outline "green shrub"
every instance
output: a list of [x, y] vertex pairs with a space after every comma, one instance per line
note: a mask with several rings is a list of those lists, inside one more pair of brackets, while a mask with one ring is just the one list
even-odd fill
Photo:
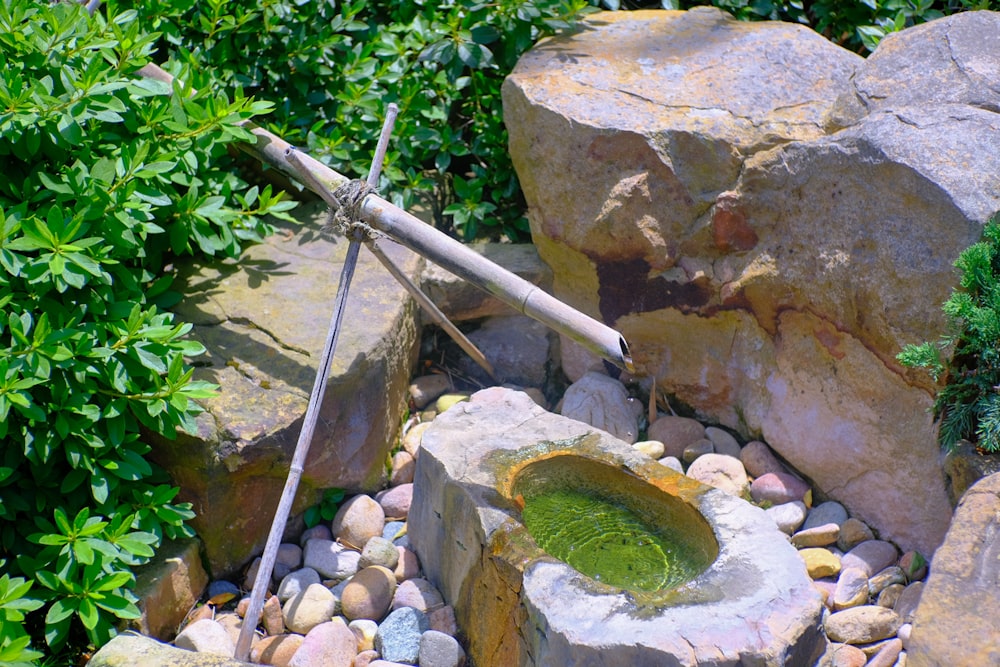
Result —
[[[84, 634], [93, 645], [106, 642], [120, 620], [137, 616], [131, 567], [149, 559], [164, 538], [189, 535], [190, 506], [175, 502], [176, 492], [163, 472], [147, 462], [146, 430], [172, 437], [177, 428], [191, 428], [199, 407], [191, 400], [209, 395], [213, 387], [193, 380], [185, 359], [203, 352], [201, 345], [184, 339], [190, 327], [161, 309], [175, 301], [168, 266], [181, 254], [238, 256], [242, 242], [256, 240], [269, 231], [261, 216], [291, 207], [267, 189], [250, 188], [232, 172], [226, 145], [251, 136], [238, 123], [270, 109], [234, 90], [232, 99], [212, 87], [194, 94], [189, 83], [171, 88], [136, 75], [149, 60], [154, 41], [131, 12], [114, 10], [92, 17], [77, 3], [16, 0], [0, 3], [0, 395], [0, 556], [7, 561], [1, 581], [23, 594], [27, 584], [46, 605], [25, 620], [56, 652], [71, 635]], [[19, 620], [8, 611], [4, 621], [2, 655], [24, 639], [6, 627]], [[190, 82], [191, 74], [175, 67], [181, 81]]]
[[382, 177], [382, 190], [398, 205], [408, 208], [419, 202], [431, 209], [438, 226], [467, 240], [480, 236], [526, 239], [528, 229], [521, 192], [507, 150], [507, 136], [502, 121], [500, 85], [519, 57], [541, 36], [569, 26], [588, 6], [586, 0], [502, 0], [490, 3], [467, 0], [304, 2], [297, 0], [181, 0], [171, 3], [130, 2], [147, 24], [164, 33], [159, 58], [175, 58], [205, 73], [198, 86], [217, 80], [224, 87], [243, 86], [248, 93], [277, 103], [265, 126], [344, 174], [365, 177], [388, 103], [397, 103], [401, 110]]
[[962, 252], [955, 264], [961, 273], [960, 283], [942, 307], [949, 325], [949, 332], [938, 342], [906, 346], [897, 358], [906, 366], [927, 369], [935, 381], [944, 380], [944, 385], [937, 394], [933, 408], [935, 418], [940, 419], [939, 440], [943, 447], [951, 449], [960, 439], [969, 439], [988, 452], [1000, 452], [1000, 213], [985, 226], [982, 240]]

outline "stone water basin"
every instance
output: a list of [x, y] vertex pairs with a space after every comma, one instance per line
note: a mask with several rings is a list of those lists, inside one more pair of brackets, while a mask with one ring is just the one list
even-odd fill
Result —
[[[440, 415], [424, 435], [417, 466], [409, 535], [427, 574], [453, 606], [474, 667], [613, 665], [813, 665], [826, 646], [820, 627], [823, 604], [789, 540], [759, 508], [665, 468], [602, 430], [544, 411], [524, 393], [491, 387]], [[597, 549], [584, 557], [586, 545]]]

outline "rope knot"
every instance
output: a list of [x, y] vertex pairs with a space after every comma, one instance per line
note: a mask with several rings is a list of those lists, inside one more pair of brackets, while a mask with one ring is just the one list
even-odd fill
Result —
[[375, 230], [361, 220], [361, 207], [367, 195], [377, 192], [374, 188], [368, 185], [366, 181], [359, 179], [354, 179], [343, 184], [333, 192], [333, 196], [339, 206], [336, 210], [330, 209], [330, 224], [348, 238], [355, 237], [359, 240], [366, 238], [375, 238], [376, 234]]

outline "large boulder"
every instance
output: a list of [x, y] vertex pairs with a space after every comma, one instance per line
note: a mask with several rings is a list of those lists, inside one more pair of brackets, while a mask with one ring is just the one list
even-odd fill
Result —
[[916, 610], [908, 650], [908, 663], [917, 667], [930, 667], [938, 665], [1000, 665], [1000, 635], [997, 631], [997, 619], [1000, 615], [1000, 598], [996, 595], [1000, 580], [1000, 502], [1000, 472], [984, 478], [969, 489], [956, 510], [954, 520], [941, 547], [931, 561], [930, 574]]
[[[208, 354], [198, 359], [197, 378], [220, 384], [218, 396], [201, 402], [206, 411], [199, 418], [197, 435], [180, 434], [175, 441], [157, 441], [152, 455], [182, 489], [180, 499], [192, 502], [197, 515], [192, 524], [202, 539], [213, 576], [229, 575], [263, 547], [289, 470], [327, 334], [347, 241], [321, 233], [325, 212], [316, 206], [301, 208], [301, 225], [282, 225], [274, 236], [248, 249], [240, 259], [182, 268], [179, 287], [186, 297], [176, 308], [180, 318], [195, 325], [191, 336], [206, 346]], [[299, 511], [318, 501], [322, 489], [335, 487], [358, 491], [374, 491], [384, 483], [384, 462], [396, 436], [419, 346], [416, 306], [403, 289], [372, 254], [363, 249], [352, 282], [334, 359], [294, 509]], [[412, 280], [418, 276], [424, 261], [395, 243], [382, 246]]]
[[[962, 14], [887, 38], [867, 62], [799, 26], [779, 23], [739, 23], [708, 7], [684, 12], [599, 13], [576, 35], [545, 40], [522, 59], [503, 88], [511, 152], [529, 204], [533, 236], [541, 256], [553, 268], [555, 296], [619, 329], [628, 341], [639, 371], [708, 419], [766, 441], [819, 488], [900, 546], [932, 553], [943, 537], [951, 514], [929, 409], [934, 388], [925, 376], [903, 369], [894, 358], [904, 344], [937, 339], [945, 327], [939, 308], [955, 281], [953, 260], [980, 235], [981, 225], [1000, 205], [1000, 193], [987, 181], [1000, 167], [1000, 96], [995, 86], [969, 85], [943, 98], [952, 78], [982, 79], [1000, 66], [1000, 15], [986, 11]], [[579, 347], [563, 339], [563, 366], [571, 380], [581, 376], [595, 360]], [[896, 69], [909, 62], [894, 101], [876, 83], [903, 76]]]

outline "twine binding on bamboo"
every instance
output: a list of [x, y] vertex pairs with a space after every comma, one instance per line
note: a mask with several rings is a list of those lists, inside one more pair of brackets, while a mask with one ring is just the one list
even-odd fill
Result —
[[328, 220], [328, 227], [335, 229], [348, 238], [355, 238], [359, 240], [375, 239], [381, 236], [377, 231], [363, 221], [361, 209], [365, 199], [369, 195], [377, 192], [374, 187], [370, 186], [365, 180], [355, 179], [347, 182], [333, 192], [333, 196], [339, 206], [335, 209], [330, 209]]

